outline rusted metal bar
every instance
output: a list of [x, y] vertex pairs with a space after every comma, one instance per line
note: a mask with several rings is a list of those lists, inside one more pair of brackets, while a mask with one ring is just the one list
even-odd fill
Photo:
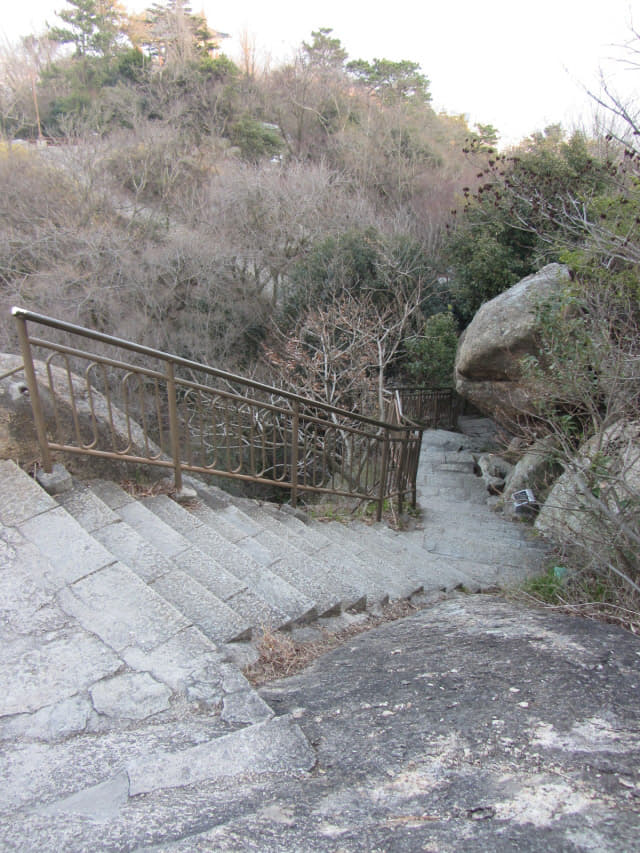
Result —
[[21, 364], [19, 366], [8, 371], [0, 375], [0, 381], [1, 381], [19, 372], [23, 371], [25, 365]]
[[13, 317], [19, 317], [39, 323], [43, 325], [83, 337], [103, 342], [120, 348], [165, 361], [169, 361], [176, 367], [180, 366], [192, 370], [198, 370], [225, 380], [231, 384], [239, 384], [292, 400], [297, 400], [303, 404], [310, 404], [324, 411], [351, 418], [376, 427], [394, 427], [386, 422], [306, 398], [288, 391], [271, 386], [197, 362], [99, 332], [33, 312], [19, 307], [12, 307]]
[[173, 362], [167, 361], [166, 366], [167, 398], [169, 413], [169, 424], [171, 451], [173, 461], [175, 490], [179, 493], [182, 491], [182, 471], [180, 453], [180, 442], [179, 423]]
[[390, 446], [389, 439], [389, 433], [385, 429], [384, 433], [382, 458], [381, 463], [381, 473], [378, 500], [377, 505], [376, 518], [377, 522], [381, 521], [384, 506], [384, 502], [386, 495], [387, 467], [388, 468]]
[[46, 433], [46, 426], [36, 378], [25, 318], [21, 316], [16, 316], [16, 324], [24, 367], [25, 377], [29, 391], [30, 399], [43, 467], [46, 473], [51, 473], [53, 464]]
[[[84, 350], [32, 337], [29, 349], [35, 346], [51, 351], [47, 363], [56, 419], [57, 413], [51, 359], [61, 357], [69, 385], [77, 446], [61, 435], [59, 443], [48, 442], [47, 448], [173, 468], [178, 491], [182, 488], [182, 472], [188, 470], [288, 488], [294, 505], [302, 492], [342, 495], [377, 501], [380, 519], [386, 499], [398, 499], [401, 508], [411, 484], [415, 503], [415, 455], [411, 425], [398, 394], [391, 396], [387, 416], [393, 423], [366, 417], [156, 350], [19, 309], [13, 309], [17, 323], [25, 325], [27, 320], [155, 359], [159, 369], [135, 365], [126, 360], [89, 353]], [[82, 439], [70, 360], [90, 362], [84, 373], [93, 427], [90, 444]], [[102, 378], [112, 440], [111, 450], [99, 448], [90, 372], [96, 367]], [[116, 407], [112, 385], [118, 377], [126, 448], [116, 447]], [[196, 381], [198, 372], [221, 381], [227, 388], [212, 387]], [[159, 447], [169, 451], [170, 458], [163, 458], [151, 445], [159, 437]], [[134, 426], [137, 420], [141, 429], [140, 448], [134, 445]], [[188, 369], [191, 380], [176, 375], [179, 367]], [[199, 447], [199, 465], [194, 458], [194, 444]], [[182, 436], [181, 422], [188, 433]], [[166, 395], [160, 385], [167, 383]], [[423, 399], [413, 396], [410, 403]]]
[[291, 503], [293, 507], [297, 507], [298, 491], [298, 454], [299, 416], [299, 405], [297, 401], [293, 402], [293, 410], [291, 436]]
[[397, 507], [398, 514], [402, 513], [404, 500], [406, 477], [407, 473], [405, 469], [408, 462], [408, 447], [409, 433], [407, 429], [403, 434], [400, 445], [400, 453], [398, 465], [398, 484]]

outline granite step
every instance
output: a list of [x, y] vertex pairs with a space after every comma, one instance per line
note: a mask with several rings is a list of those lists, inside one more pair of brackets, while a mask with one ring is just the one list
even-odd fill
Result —
[[329, 543], [322, 549], [308, 547], [303, 539], [283, 523], [276, 532], [276, 524], [267, 522], [269, 527], [260, 524], [237, 507], [227, 508], [223, 511], [213, 510], [202, 502], [191, 510], [193, 514], [251, 555], [316, 601], [318, 616], [326, 616], [347, 609], [364, 609], [366, 605], [366, 592], [363, 584], [357, 586], [333, 564], [327, 549]]
[[[226, 605], [235, 616], [230, 622], [230, 628], [242, 637], [249, 627], [266, 626], [273, 628], [287, 626], [292, 616], [266, 600], [242, 579], [220, 563], [212, 554], [202, 550], [182, 537], [188, 546], [170, 558], [158, 551], [149, 536], [133, 528], [121, 520], [118, 525], [110, 525], [97, 532], [109, 546], [113, 545], [126, 561], [127, 550], [135, 550], [135, 557], [140, 557], [139, 567], [141, 575], [147, 568], [149, 563], [157, 565], [159, 561], [165, 561], [164, 565], [178, 568]], [[89, 485], [92, 491], [110, 504], [115, 509], [117, 517], [120, 509], [132, 503], [134, 499], [115, 484], [104, 480], [92, 480]], [[147, 514], [142, 517], [152, 519], [148, 529], [156, 529], [164, 523], [156, 514], [143, 507]], [[128, 538], [127, 531], [133, 532], [132, 538]], [[157, 572], [150, 579], [161, 576]]]
[[191, 543], [220, 563], [231, 573], [246, 583], [248, 588], [276, 610], [285, 613], [285, 619], [279, 627], [309, 621], [317, 616], [316, 603], [267, 567], [259, 563], [235, 545], [180, 506], [165, 495], [160, 495], [143, 499], [140, 503], [140, 509], [156, 517], [158, 523], [162, 523], [173, 530], [172, 524], [187, 534]]
[[[163, 553], [138, 533], [134, 527], [124, 521], [88, 487], [82, 484], [75, 484], [72, 490], [56, 497], [58, 502], [80, 522], [105, 548], [126, 565], [167, 601], [176, 607], [216, 643], [222, 643], [245, 639], [251, 636], [252, 625], [228, 606], [211, 590], [180, 568], [181, 563], [189, 563], [185, 559], [194, 549], [188, 547], [172, 558]], [[233, 584], [217, 585], [228, 597], [245, 589], [244, 585], [233, 577]]]

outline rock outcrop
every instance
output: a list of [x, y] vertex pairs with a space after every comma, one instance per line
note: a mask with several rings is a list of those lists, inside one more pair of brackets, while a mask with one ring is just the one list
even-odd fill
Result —
[[535, 274], [526, 278], [481, 307], [460, 340], [455, 363], [456, 390], [479, 409], [498, 421], [507, 422], [529, 409], [530, 390], [522, 374], [521, 361], [525, 356], [537, 354], [538, 328], [536, 308], [540, 301], [560, 291], [570, 278], [567, 267], [557, 264], [550, 264]]
[[568, 541], [578, 544], [592, 552], [605, 551], [610, 547], [636, 549], [640, 533], [637, 512], [640, 501], [640, 422], [618, 422], [583, 444], [576, 455], [573, 465], [556, 480], [536, 521], [536, 528], [545, 535], [553, 539]]

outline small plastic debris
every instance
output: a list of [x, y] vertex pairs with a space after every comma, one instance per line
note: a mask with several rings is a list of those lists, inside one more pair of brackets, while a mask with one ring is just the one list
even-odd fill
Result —
[[537, 513], [539, 510], [539, 505], [532, 490], [530, 489], [524, 489], [513, 493], [512, 498], [515, 508], [515, 513], [524, 515]]

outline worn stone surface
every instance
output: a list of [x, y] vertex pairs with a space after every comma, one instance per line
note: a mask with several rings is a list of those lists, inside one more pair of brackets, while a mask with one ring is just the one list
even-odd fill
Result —
[[59, 598], [63, 610], [78, 620], [86, 629], [95, 632], [106, 644], [119, 651], [135, 644], [144, 650], [151, 650], [189, 625], [188, 621], [177, 611], [157, 595], [126, 566], [114, 564], [86, 577], [61, 591]]
[[251, 690], [228, 694], [224, 699], [221, 715], [223, 720], [234, 723], [254, 724], [269, 719], [273, 716], [273, 712], [269, 705]]
[[122, 663], [112, 650], [94, 636], [77, 629], [61, 637], [17, 640], [13, 643], [3, 645], [0, 666], [0, 682], [3, 686], [0, 696], [0, 717], [15, 714], [34, 711], [68, 698], [94, 681], [116, 671]]
[[77, 695], [41, 709], [32, 714], [25, 713], [0, 718], [0, 740], [10, 740], [21, 738], [48, 741], [54, 741], [83, 732], [86, 728], [93, 710], [91, 702], [86, 698]]
[[267, 721], [210, 742], [176, 753], [158, 753], [127, 767], [131, 796], [168, 788], [180, 788], [203, 781], [247, 774], [274, 773], [283, 770], [309, 771], [315, 763], [315, 754], [297, 725], [286, 716], [272, 721]]
[[[431, 851], [461, 853], [562, 851], [604, 853], [636, 850], [640, 829], [640, 640], [614, 627], [514, 605], [490, 596], [459, 596], [352, 640], [317, 661], [305, 672], [262, 689], [261, 694], [280, 717], [216, 742], [189, 742], [174, 723], [174, 738], [186, 748], [181, 753], [140, 733], [148, 748], [140, 753], [129, 734], [118, 735], [117, 755], [130, 757], [121, 764], [104, 760], [101, 781], [78, 761], [78, 787], [11, 814], [0, 826], [1, 842], [8, 849], [26, 849], [22, 839], [38, 850], [203, 851]], [[68, 746], [58, 746], [58, 766], [72, 759]], [[30, 759], [48, 762], [43, 752], [31, 752]], [[34, 789], [39, 791], [45, 779], [32, 777]]]
[[154, 679], [146, 672], [131, 672], [118, 675], [98, 682], [91, 687], [89, 691], [96, 711], [109, 717], [142, 720], [168, 709], [171, 692], [167, 687]]
[[141, 671], [148, 671], [156, 678], [169, 685], [173, 690], [184, 692], [189, 696], [197, 694], [197, 698], [213, 704], [221, 700], [225, 690], [223, 684], [224, 668], [220, 666], [220, 656], [215, 646], [196, 628], [189, 627], [148, 652], [134, 646], [123, 651], [123, 657], [132, 668]]
[[482, 306], [459, 341], [455, 365], [456, 391], [485, 413], [498, 420], [507, 420], [528, 410], [530, 395], [526, 380], [522, 376], [520, 362], [523, 357], [537, 353], [537, 331], [536, 306], [542, 300], [561, 291], [569, 279], [568, 268], [558, 264], [549, 264], [533, 275], [529, 276]]
[[0, 460], [0, 477], [11, 482], [12, 488], [0, 490], [0, 523], [9, 526], [18, 524], [39, 513], [55, 508], [56, 504], [53, 498], [48, 495], [31, 478], [16, 478], [15, 474], [20, 470], [14, 461]]

